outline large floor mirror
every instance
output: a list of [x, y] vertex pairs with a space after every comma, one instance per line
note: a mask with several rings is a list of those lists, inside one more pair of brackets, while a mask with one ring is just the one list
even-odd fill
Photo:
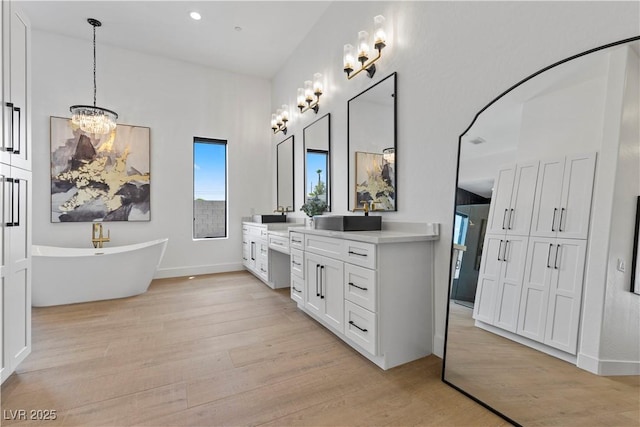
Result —
[[629, 276], [637, 198], [640, 192], [640, 36], [581, 53], [537, 72], [500, 95], [480, 112], [459, 140], [459, 157], [443, 381], [505, 418], [514, 425], [640, 425], [640, 297], [630, 292]]

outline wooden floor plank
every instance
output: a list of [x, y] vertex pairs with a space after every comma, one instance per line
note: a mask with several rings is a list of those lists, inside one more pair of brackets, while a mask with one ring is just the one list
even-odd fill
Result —
[[[318, 426], [397, 426], [414, 425], [437, 426], [504, 426], [508, 423], [440, 381], [441, 359], [431, 356], [384, 372], [301, 311], [289, 297], [289, 289], [271, 290], [246, 272], [155, 280], [147, 293], [133, 298], [33, 309], [33, 353], [2, 386], [0, 398], [2, 412], [35, 409], [56, 409], [58, 419], [51, 421], [1, 419], [3, 426], [58, 425], [81, 426], [217, 426], [221, 425]], [[593, 395], [602, 395], [602, 387], [554, 369], [556, 391], [546, 390], [544, 382], [532, 379], [529, 388], [518, 387], [521, 380], [504, 379], [501, 385], [511, 391], [505, 401], [519, 411], [523, 402], [538, 408], [552, 400], [565, 398], [565, 389], [579, 388], [583, 403], [567, 402], [568, 411], [543, 418], [523, 418], [530, 425], [630, 425], [639, 418], [632, 397], [623, 393], [640, 388], [632, 380], [612, 380], [607, 384], [622, 396], [615, 402], [600, 401]], [[488, 384], [499, 384], [496, 374], [505, 369], [498, 363], [477, 374]], [[460, 376], [475, 372], [472, 366], [455, 373]], [[498, 343], [495, 351], [506, 349], [506, 344]]]

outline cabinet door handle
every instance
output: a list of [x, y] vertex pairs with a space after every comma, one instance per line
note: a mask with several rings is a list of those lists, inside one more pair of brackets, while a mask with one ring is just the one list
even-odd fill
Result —
[[506, 229], [505, 224], [506, 217], [508, 210], [509, 209], [505, 209], [504, 212], [503, 217], [502, 228], [503, 230]]
[[554, 211], [552, 221], [551, 231], [554, 232], [556, 231], [554, 227], [555, 227], [555, 220], [557, 212], [557, 208], [554, 208]]
[[551, 247], [552, 249], [553, 244], [549, 244], [548, 254], [547, 261], [547, 268], [551, 268], [550, 261]]
[[559, 269], [558, 264], [557, 266], [558, 259], [558, 255], [560, 251], [561, 246], [562, 245], [558, 244], [556, 249], [556, 253], [554, 263], [554, 269]]
[[514, 209], [510, 209], [508, 225], [508, 229], [511, 230], [512, 228], [512, 222], [514, 211]]
[[499, 246], [497, 259], [498, 261], [502, 261], [500, 257], [501, 250], [502, 248], [503, 240], [500, 240]]
[[508, 249], [509, 240], [506, 240], [503, 253], [503, 261], [506, 262], [508, 261], [506, 257], [506, 256]]
[[324, 276], [325, 274], [324, 265], [321, 265], [320, 268], [320, 276], [321, 280], [320, 285], [320, 298], [323, 299], [325, 298], [324, 291]]
[[8, 211], [9, 215], [7, 215], [9, 221], [5, 222], [5, 227], [10, 227], [14, 226], [14, 184], [14, 180], [11, 178], [5, 178], [4, 182], [9, 184], [9, 188], [8, 207]]
[[566, 208], [562, 208], [559, 222], [558, 227], [558, 231], [561, 232], [563, 231], [562, 226], [565, 209]]
[[368, 291], [368, 288], [364, 287], [362, 287], [358, 286], [351, 282], [349, 282], [348, 285], [364, 291]]
[[251, 242], [251, 260], [255, 260], [255, 242]]
[[294, 286], [292, 286], [292, 288], [295, 292], [300, 293], [303, 291], [299, 290]]
[[280, 242], [276, 241], [272, 241], [271, 244], [280, 246], [284, 246], [284, 244]]
[[364, 254], [356, 252], [349, 250], [348, 253], [352, 255], [355, 255], [363, 257], [367, 257], [369, 255], [365, 254]]
[[319, 271], [320, 265], [318, 264], [316, 264], [316, 296], [319, 297], [320, 297], [319, 284], [320, 280], [319, 275]]
[[4, 147], [3, 146], [3, 150], [9, 152], [13, 152], [14, 131], [13, 120], [13, 115], [14, 107], [13, 103], [8, 102], [4, 104], [6, 109], [7, 107], [9, 112], [8, 117], [6, 113], [7, 110], [5, 109], [3, 113], [4, 117], [7, 119], [6, 122], [9, 128], [5, 130], [6, 134], [6, 139], [3, 135], [3, 140], [9, 141], [11, 145], [8, 145]]
[[[16, 145], [12, 142], [12, 150], [13, 154], [20, 154], [21, 131], [21, 109], [18, 107], [13, 107], [13, 112], [18, 114], [17, 138], [17, 149], [14, 149]], [[12, 122], [12, 140], [13, 142], [13, 131], [14, 127]], [[13, 121], [13, 116], [12, 119]]]
[[353, 326], [363, 332], [367, 332], [369, 331], [365, 328], [362, 328], [360, 327], [352, 321], [349, 321], [349, 324]]

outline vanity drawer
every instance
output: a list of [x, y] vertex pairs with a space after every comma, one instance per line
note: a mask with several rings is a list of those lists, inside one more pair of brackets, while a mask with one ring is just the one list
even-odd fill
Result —
[[355, 264], [364, 267], [374, 269], [376, 268], [376, 246], [375, 244], [359, 242], [355, 241], [345, 240], [345, 244], [344, 253], [345, 253], [344, 260], [349, 263]]
[[297, 276], [301, 279], [304, 279], [304, 255], [303, 251], [296, 249], [291, 248], [290, 252], [291, 270], [291, 276]]
[[256, 261], [256, 272], [263, 280], [268, 281], [269, 277], [268, 276], [268, 261], [267, 257], [262, 257], [261, 255]]
[[299, 304], [302, 305], [304, 304], [304, 291], [305, 285], [303, 279], [295, 275], [291, 275], [291, 298]]
[[257, 241], [256, 244], [257, 248], [257, 252], [256, 256], [261, 257], [261, 256], [267, 258], [268, 256], [268, 243], [265, 241]]
[[377, 315], [349, 301], [345, 301], [345, 335], [365, 350], [373, 355], [377, 355]]
[[345, 240], [315, 235], [311, 234], [305, 234], [304, 239], [304, 248], [305, 250], [319, 255], [326, 256], [342, 260], [344, 252], [344, 248]]
[[289, 253], [289, 240], [285, 237], [279, 235], [275, 235], [269, 234], [268, 239], [268, 244], [271, 249], [286, 253]]
[[346, 263], [344, 268], [345, 280], [344, 295], [345, 299], [350, 301], [370, 311], [377, 312], [377, 296], [376, 271]]
[[264, 239], [264, 240], [268, 240], [268, 230], [266, 229], [260, 229], [260, 237]]
[[290, 248], [295, 248], [300, 250], [304, 249], [304, 238], [303, 234], [296, 232], [290, 232]]

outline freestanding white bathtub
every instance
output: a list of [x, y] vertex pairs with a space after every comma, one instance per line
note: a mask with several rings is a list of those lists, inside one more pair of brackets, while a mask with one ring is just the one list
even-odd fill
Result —
[[67, 248], [37, 245], [32, 245], [32, 306], [37, 307], [58, 305], [128, 297], [146, 292], [164, 254], [168, 239], [164, 238], [148, 242], [117, 247], [95, 248]]

